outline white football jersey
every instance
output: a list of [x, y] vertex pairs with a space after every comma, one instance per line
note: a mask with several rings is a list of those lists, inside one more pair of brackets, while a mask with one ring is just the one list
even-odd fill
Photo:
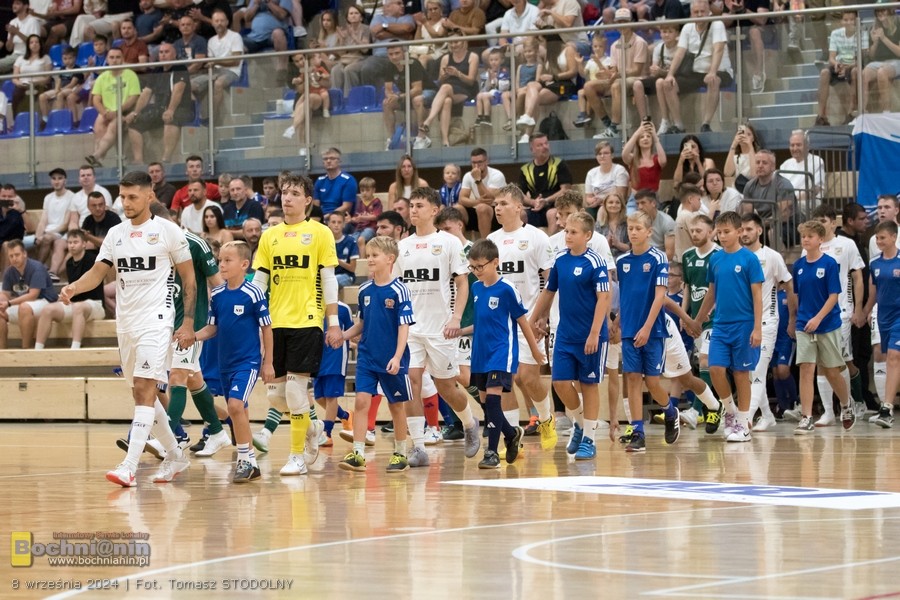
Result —
[[[615, 261], [612, 256], [609, 244], [606, 237], [594, 231], [594, 233], [588, 242], [588, 248], [593, 250], [602, 258], [606, 265], [608, 271], [616, 271], [616, 266]], [[557, 255], [562, 251], [566, 249], [565, 240], [565, 231], [563, 230], [556, 233], [549, 239], [550, 247], [554, 262]], [[559, 295], [557, 292], [554, 296], [550, 311], [549, 321], [551, 330], [556, 330], [559, 322]]]
[[[863, 269], [865, 265], [854, 242], [849, 238], [837, 235], [831, 240], [822, 242], [820, 247], [821, 251], [835, 259], [840, 269], [841, 293], [838, 299], [838, 305], [841, 311], [842, 319], [849, 319], [854, 310], [854, 293], [851, 283], [851, 271]], [[800, 256], [805, 256], [807, 252], [803, 251]]]
[[427, 336], [439, 336], [443, 334], [443, 328], [453, 313], [455, 297], [454, 276], [467, 274], [468, 264], [463, 252], [462, 243], [454, 236], [441, 230], [425, 236], [412, 235], [399, 242], [399, 256], [396, 263], [405, 284], [409, 288], [415, 322], [409, 329], [412, 334]]
[[521, 296], [523, 304], [530, 314], [542, 289], [540, 272], [552, 268], [556, 255], [551, 251], [549, 237], [541, 230], [531, 225], [525, 225], [511, 232], [507, 232], [502, 229], [492, 232], [487, 238], [495, 243], [499, 251], [499, 271], [502, 276], [513, 284]]
[[785, 263], [782, 256], [769, 247], [763, 245], [755, 254], [759, 260], [764, 274], [764, 280], [762, 284], [762, 319], [770, 324], [774, 321], [777, 325], [779, 315], [779, 310], [777, 294], [779, 284], [788, 282], [792, 280], [792, 276]]
[[164, 219], [153, 217], [140, 225], [134, 227], [130, 220], [126, 220], [110, 229], [99, 251], [97, 260], [105, 262], [116, 269], [116, 318], [118, 332], [132, 332], [174, 326], [175, 311], [174, 307], [175, 265], [192, 259], [184, 232], [176, 224]]

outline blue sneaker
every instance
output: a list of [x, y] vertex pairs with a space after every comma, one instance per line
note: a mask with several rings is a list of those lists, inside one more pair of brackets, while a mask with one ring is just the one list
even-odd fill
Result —
[[572, 435], [566, 449], [568, 455], [575, 455], [579, 448], [582, 442], [583, 436], [583, 429], [575, 423], [574, 426]]
[[587, 438], [583, 438], [575, 455], [575, 460], [593, 460], [596, 456], [596, 448], [593, 440]]

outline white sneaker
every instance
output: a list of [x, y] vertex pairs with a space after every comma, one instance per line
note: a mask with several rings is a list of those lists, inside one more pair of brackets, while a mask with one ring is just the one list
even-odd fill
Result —
[[867, 408], [865, 402], [854, 402], [854, 411], [855, 415], [858, 420], [863, 418], [867, 412]]
[[107, 472], [106, 479], [111, 482], [119, 485], [123, 487], [133, 487], [136, 485], [135, 474], [123, 463], [117, 466], [114, 470]]
[[339, 433], [339, 435], [343, 440], [353, 444], [353, 433], [352, 429], [342, 429]]
[[308, 155], [308, 149], [304, 147], [301, 147], [298, 152], [298, 155], [302, 157], [304, 157]]
[[737, 420], [735, 414], [727, 412], [726, 410], [723, 421], [722, 436], [727, 440], [737, 425]]
[[519, 138], [518, 143], [522, 144], [524, 143], [525, 144], [529, 143], [530, 139], [530, 138], [528, 134], [521, 134], [523, 135]]
[[425, 149], [431, 147], [432, 143], [431, 139], [427, 136], [417, 136], [413, 144], [413, 149]]
[[306, 474], [308, 470], [302, 456], [298, 454], [290, 454], [287, 462], [280, 471], [280, 476], [294, 476]]
[[294, 136], [296, 132], [295, 128], [293, 126], [289, 126], [282, 134], [285, 139], [293, 139]]
[[751, 83], [753, 92], [758, 93], [762, 92], [764, 89], [764, 78], [761, 76], [753, 75]]
[[376, 434], [374, 430], [366, 430], [365, 440], [366, 446], [374, 446], [376, 441]]
[[269, 449], [269, 441], [271, 437], [271, 432], [267, 429], [264, 428], [253, 434], [252, 439], [253, 446], [261, 453], [268, 453]]
[[160, 460], [164, 460], [166, 458], [167, 452], [157, 438], [148, 438], [143, 451], [152, 455]]
[[660, 124], [657, 130], [657, 135], [662, 135], [668, 133], [670, 126], [668, 120], [664, 118], [665, 119], [661, 119]]
[[789, 409], [784, 411], [783, 415], [784, 419], [790, 421], [799, 423], [803, 417], [801, 410], [798, 406], [793, 409]]
[[827, 427], [834, 426], [836, 422], [835, 415], [826, 415], [824, 414], [814, 423], [815, 427]]
[[185, 454], [179, 450], [175, 453], [171, 454], [164, 460], [159, 469], [153, 477], [152, 481], [155, 483], [163, 483], [170, 482], [181, 472], [185, 470], [190, 466], [190, 462]]
[[777, 423], [773, 415], [762, 415], [757, 421], [751, 430], [754, 432], [762, 432], [767, 431], [776, 425]]
[[748, 442], [752, 440], [752, 432], [742, 423], [736, 421], [730, 433], [726, 438], [726, 441], [734, 443]]
[[326, 108], [327, 109], [323, 109], [322, 113], [322, 117], [327, 119], [328, 118], [332, 117], [331, 116], [330, 110]]
[[310, 425], [306, 433], [305, 445], [303, 455], [304, 462], [307, 464], [313, 464], [319, 456], [319, 446], [318, 442], [320, 435], [324, 435], [324, 423], [320, 420], [310, 421]]
[[443, 437], [439, 429], [435, 427], [427, 427], [425, 432], [424, 441], [425, 445], [428, 446], [435, 445], [443, 441]]
[[532, 127], [536, 125], [535, 119], [530, 116], [526, 114], [523, 114], [517, 119], [516, 124], [519, 127]]
[[210, 457], [223, 448], [231, 446], [231, 440], [228, 434], [224, 430], [209, 436], [203, 449], [195, 453], [195, 456], [202, 457]]
[[682, 423], [692, 430], [696, 429], [698, 417], [697, 411], [692, 407], [688, 409], [680, 412], [680, 419]]
[[391, 149], [392, 140], [391, 138], [387, 138], [385, 144], [385, 151], [390, 151]]

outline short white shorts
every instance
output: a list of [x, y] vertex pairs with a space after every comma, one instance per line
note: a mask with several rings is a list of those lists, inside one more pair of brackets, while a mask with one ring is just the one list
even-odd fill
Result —
[[699, 337], [695, 339], [695, 348], [699, 354], [704, 355], [708, 355], [709, 351], [709, 347], [712, 331], [712, 327], [702, 330], [702, 331]]
[[472, 346], [472, 336], [466, 335], [457, 338], [457, 364], [460, 366], [470, 366], [471, 362]]
[[201, 371], [200, 362], [200, 357], [202, 353], [203, 341], [197, 341], [191, 346], [185, 349], [179, 349], [176, 342], [172, 342], [172, 348], [170, 369], [181, 369], [196, 373]]
[[620, 367], [622, 351], [622, 345], [620, 341], [619, 343], [609, 343], [607, 348], [606, 369], [619, 369]]
[[679, 331], [673, 320], [667, 314], [666, 319], [667, 331], [669, 336], [666, 341], [665, 346], [666, 357], [665, 358], [665, 369], [663, 375], [667, 378], [675, 378], [685, 374], [691, 371], [691, 364]]
[[[39, 300], [30, 301], [23, 303], [28, 305], [32, 310], [35, 318], [39, 317], [44, 307], [45, 307], [50, 303], [45, 299], [37, 299]], [[19, 308], [21, 304], [7, 307], [7, 314], [9, 323], [16, 324], [19, 322]]]
[[[90, 312], [87, 317], [86, 321], [101, 320], [105, 317], [105, 313], [102, 300], [85, 300], [85, 301], [77, 303], [90, 306]], [[63, 322], [69, 324], [72, 320], [73, 307], [76, 303], [71, 303], [63, 306], [64, 313]]]
[[434, 383], [433, 377], [426, 371], [424, 371], [422, 379], [422, 398], [430, 398], [438, 393], [437, 389]]
[[533, 356], [530, 348], [524, 335], [520, 329], [518, 332], [519, 354], [519, 363], [522, 364], [537, 365], [539, 364]]
[[871, 314], [871, 319], [870, 330], [871, 332], [870, 337], [872, 346], [879, 346], [880, 351], [881, 338], [877, 319], [878, 306], [876, 303], [873, 307]]
[[454, 339], [445, 339], [441, 337], [432, 337], [420, 336], [410, 334], [408, 341], [408, 345], [410, 352], [410, 368], [425, 368], [434, 378], [445, 379], [455, 378], [458, 374], [458, 368], [456, 357], [458, 342]]
[[779, 325], [777, 319], [770, 322], [764, 322], [762, 326], [762, 340], [760, 350], [760, 356], [755, 369], [751, 378], [751, 382], [757, 383], [762, 381], [764, 383], [774, 354], [777, 338]]
[[165, 383], [167, 379], [167, 368], [170, 363], [172, 345], [171, 341], [173, 330], [170, 326], [155, 329], [133, 332], [118, 332], [118, 341], [122, 372], [129, 386], [133, 387], [134, 378], [150, 379]]

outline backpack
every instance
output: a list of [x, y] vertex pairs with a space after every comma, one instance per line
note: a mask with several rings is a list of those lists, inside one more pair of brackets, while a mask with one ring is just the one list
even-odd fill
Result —
[[540, 132], [546, 134], [549, 140], [567, 140], [569, 139], [564, 130], [562, 122], [558, 117], [555, 112], [551, 112], [548, 116], [541, 121], [538, 128]]

